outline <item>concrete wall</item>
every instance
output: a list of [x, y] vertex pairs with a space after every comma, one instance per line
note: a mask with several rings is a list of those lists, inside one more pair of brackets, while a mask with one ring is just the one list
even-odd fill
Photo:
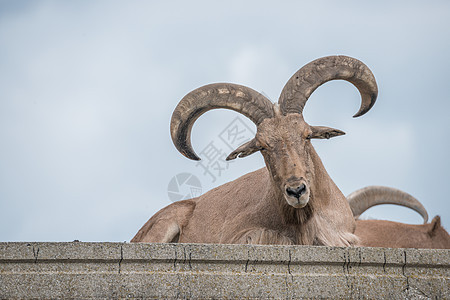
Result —
[[449, 299], [450, 250], [436, 250], [286, 246], [211, 245], [199, 244], [139, 244], [117, 243], [74, 243], [0, 243], [0, 298], [118, 298], [133, 297], [146, 298], [300, 298], [304, 297], [349, 298], [376, 298], [393, 299], [410, 298], [414, 299], [433, 298]]

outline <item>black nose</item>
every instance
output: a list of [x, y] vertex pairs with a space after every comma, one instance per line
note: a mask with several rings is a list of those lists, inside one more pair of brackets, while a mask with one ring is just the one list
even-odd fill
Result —
[[297, 198], [300, 198], [301, 195], [305, 193], [306, 189], [306, 188], [305, 184], [302, 184], [298, 187], [294, 188], [288, 187], [286, 190], [286, 191], [289, 196], [293, 196]]

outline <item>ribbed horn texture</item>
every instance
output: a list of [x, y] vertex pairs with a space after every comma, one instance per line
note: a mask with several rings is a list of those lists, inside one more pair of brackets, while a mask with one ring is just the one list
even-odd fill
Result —
[[181, 153], [188, 158], [195, 160], [201, 160], [194, 151], [191, 144], [191, 129], [196, 120], [204, 113], [209, 110], [221, 108], [230, 109], [243, 114], [251, 120], [258, 126], [264, 119], [273, 117], [273, 110], [271, 101], [261, 94], [250, 88], [236, 84], [224, 83], [216, 83], [201, 87], [187, 94], [178, 104], [173, 113], [171, 121], [171, 136], [174, 144]]
[[347, 56], [328, 56], [313, 61], [309, 63], [296, 72], [289, 80], [284, 87], [280, 95], [278, 103], [280, 104], [283, 114], [294, 113], [302, 113], [305, 105], [311, 94], [321, 85], [331, 80], [339, 79], [349, 81], [358, 88], [362, 98], [360, 109], [353, 117], [358, 117], [364, 114], [370, 110], [376, 101], [378, 90], [375, 78], [371, 71], [365, 64], [358, 60]]
[[428, 214], [424, 206], [419, 201], [409, 194], [400, 190], [393, 188], [381, 186], [369, 186], [356, 191], [347, 196], [347, 199], [354, 215], [356, 219], [365, 211], [371, 207], [382, 204], [392, 204], [404, 206], [412, 209], [419, 213], [423, 218], [426, 224], [428, 220]]

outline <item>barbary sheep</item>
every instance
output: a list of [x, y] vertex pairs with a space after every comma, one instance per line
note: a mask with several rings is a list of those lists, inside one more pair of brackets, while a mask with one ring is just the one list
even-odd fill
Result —
[[369, 186], [355, 191], [348, 195], [347, 199], [355, 219], [359, 218], [361, 214], [371, 207], [383, 204], [391, 204], [398, 205], [413, 209], [421, 215], [424, 220], [424, 225], [428, 220], [428, 214], [424, 206], [415, 198], [411, 195], [403, 191], [391, 187], [381, 186]]
[[440, 217], [436, 215], [430, 223], [416, 225], [384, 220], [356, 220], [356, 227], [355, 234], [360, 238], [360, 246], [371, 247], [408, 248], [421, 248], [444, 249], [450, 249], [450, 236], [446, 230], [441, 226]]
[[257, 133], [253, 139], [239, 147], [228, 156], [228, 160], [247, 156], [259, 151], [263, 156], [267, 166], [214, 189], [197, 198], [176, 202], [160, 210], [141, 228], [131, 242], [229, 243], [322, 245], [333, 246], [349, 246], [357, 244], [358, 239], [354, 234], [355, 222], [347, 200], [329, 176], [311, 143], [311, 139], [326, 139], [345, 134], [339, 130], [321, 126], [310, 126], [303, 120], [303, 109], [309, 97], [320, 85], [331, 80], [342, 79], [350, 82], [358, 88], [362, 99], [361, 107], [354, 117], [361, 116], [371, 109], [377, 97], [377, 86], [374, 76], [367, 66], [357, 59], [344, 56], [331, 56], [318, 59], [304, 66], [291, 77], [281, 92], [278, 104], [274, 104], [263, 95], [247, 87], [229, 83], [219, 83], [203, 86], [187, 94], [174, 110], [171, 122], [171, 135], [176, 148], [187, 158], [199, 160], [192, 147], [190, 140], [191, 130], [195, 121], [208, 110], [222, 108], [234, 110], [246, 116], [257, 125]]
[[446, 230], [442, 227], [439, 216], [434, 217], [430, 223], [426, 223], [428, 218], [428, 214], [423, 206], [417, 199], [406, 193], [392, 188], [382, 187], [367, 187], [350, 194], [347, 198], [354, 213], [356, 218], [366, 210], [374, 205], [385, 204], [395, 204], [405, 206], [416, 210], [424, 218], [424, 224], [418, 225], [407, 224], [403, 223], [384, 220], [356, 220], [356, 228], [355, 233], [360, 240], [360, 246], [373, 247], [406, 248], [422, 248], [445, 249], [450, 249], [450, 236]]

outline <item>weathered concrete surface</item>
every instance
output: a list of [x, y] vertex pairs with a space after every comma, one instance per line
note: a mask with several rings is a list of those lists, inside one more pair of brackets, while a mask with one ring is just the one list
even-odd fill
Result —
[[206, 298], [366, 298], [403, 299], [450, 298], [449, 285], [450, 250], [435, 250], [290, 246], [209, 245], [201, 244], [139, 244], [117, 243], [0, 243], [0, 298]]

